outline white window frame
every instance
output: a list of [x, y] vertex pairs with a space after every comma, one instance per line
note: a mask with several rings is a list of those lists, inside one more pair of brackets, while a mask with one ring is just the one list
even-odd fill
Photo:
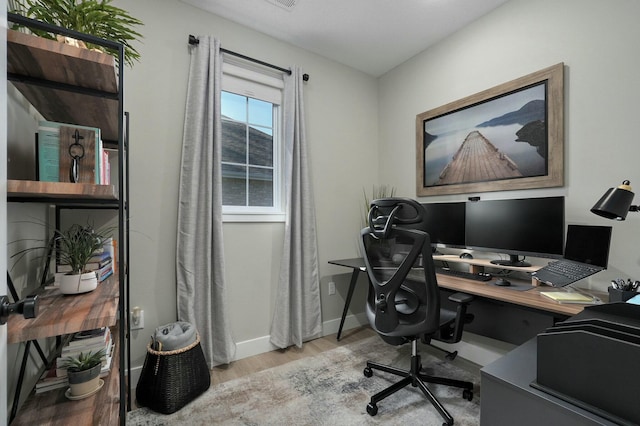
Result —
[[284, 222], [286, 218], [284, 200], [284, 144], [282, 132], [282, 104], [284, 83], [280, 74], [271, 74], [245, 64], [235, 64], [232, 59], [225, 56], [223, 66], [222, 91], [229, 92], [272, 103], [274, 106], [273, 137], [274, 144], [273, 161], [274, 207], [248, 206], [222, 206], [223, 222]]

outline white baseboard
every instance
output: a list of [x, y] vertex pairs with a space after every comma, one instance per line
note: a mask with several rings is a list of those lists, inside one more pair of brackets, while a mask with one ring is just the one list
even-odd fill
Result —
[[[343, 328], [343, 332], [350, 329], [362, 326], [368, 324], [368, 321], [364, 312], [354, 315], [349, 315], [345, 318], [345, 322]], [[340, 318], [335, 319], [323, 322], [323, 326], [322, 335], [324, 336], [336, 333], [338, 332], [340, 322]]]

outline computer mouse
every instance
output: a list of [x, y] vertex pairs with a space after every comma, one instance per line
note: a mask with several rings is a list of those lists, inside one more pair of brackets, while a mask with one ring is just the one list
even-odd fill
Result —
[[459, 255], [459, 257], [462, 259], [473, 259], [473, 257], [470, 253], [464, 252]]
[[511, 284], [511, 282], [503, 278], [498, 278], [494, 283], [494, 285], [499, 286], [510, 286]]

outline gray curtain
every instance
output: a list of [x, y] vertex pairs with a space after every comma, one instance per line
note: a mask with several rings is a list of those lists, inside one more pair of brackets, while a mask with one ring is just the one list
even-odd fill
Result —
[[297, 67], [292, 67], [292, 74], [284, 76], [284, 124], [286, 199], [286, 217], [284, 245], [274, 315], [270, 333], [271, 343], [280, 348], [284, 348], [294, 345], [301, 347], [303, 342], [320, 335], [322, 329], [318, 263], [315, 211], [308, 162], [308, 152], [305, 133], [302, 71]]
[[231, 335], [226, 309], [226, 296], [224, 276], [222, 217], [221, 171], [218, 165], [221, 157], [220, 89], [222, 78], [222, 61], [219, 41], [209, 36], [200, 36], [198, 45], [191, 46], [191, 59], [185, 112], [178, 212], [177, 247], [177, 298], [178, 320], [193, 323], [200, 334], [202, 347], [208, 364], [210, 368], [219, 363], [229, 363], [235, 356], [236, 345]]

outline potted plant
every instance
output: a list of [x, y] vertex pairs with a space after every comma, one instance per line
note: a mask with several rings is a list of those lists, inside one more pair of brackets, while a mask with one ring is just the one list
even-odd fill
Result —
[[395, 197], [395, 187], [384, 185], [378, 185], [380, 186], [373, 185], [372, 190], [372, 196], [370, 199], [365, 189], [363, 187], [363, 196], [364, 200], [363, 209], [363, 226], [366, 227], [369, 225], [368, 216], [370, 208], [370, 203], [374, 200], [382, 198]]
[[70, 388], [67, 392], [70, 399], [78, 399], [89, 396], [98, 390], [101, 385], [99, 376], [102, 366], [102, 362], [106, 356], [106, 352], [104, 348], [96, 352], [89, 351], [88, 353], [81, 352], [80, 355], [67, 357], [62, 360], [58, 366], [60, 368], [66, 369]]
[[95, 271], [91, 271], [87, 270], [86, 266], [97, 251], [103, 248], [104, 243], [107, 238], [107, 231], [98, 232], [91, 227], [75, 224], [65, 231], [60, 231], [56, 230], [54, 238], [57, 245], [57, 252], [60, 264], [69, 265], [71, 271], [62, 276], [60, 282], [60, 291], [64, 294], [76, 294], [90, 292], [96, 288], [98, 281]]
[[[60, 279], [60, 291], [64, 294], [77, 294], [89, 292], [96, 288], [98, 281], [96, 271], [88, 269], [87, 265], [93, 260], [94, 256], [102, 250], [114, 227], [109, 227], [96, 230], [90, 225], [83, 226], [78, 224], [74, 224], [64, 231], [55, 230], [47, 246], [37, 246], [24, 248], [11, 255], [11, 258], [17, 257], [21, 260], [27, 253], [38, 250], [46, 250], [47, 254], [42, 256], [49, 262], [54, 248], [57, 254], [57, 260], [60, 265], [66, 265], [68, 270]], [[22, 242], [31, 240], [18, 240]]]
[[[140, 54], [130, 43], [144, 37], [134, 30], [134, 26], [143, 25], [141, 21], [129, 15], [127, 11], [111, 5], [112, 0], [13, 0], [12, 12], [50, 24], [120, 43], [125, 45], [124, 58], [127, 65], [133, 66], [134, 62], [139, 60]], [[32, 30], [34, 34], [44, 38], [57, 39], [56, 35], [41, 30]], [[117, 52], [97, 45], [87, 44], [86, 47], [100, 50], [117, 57]]]

